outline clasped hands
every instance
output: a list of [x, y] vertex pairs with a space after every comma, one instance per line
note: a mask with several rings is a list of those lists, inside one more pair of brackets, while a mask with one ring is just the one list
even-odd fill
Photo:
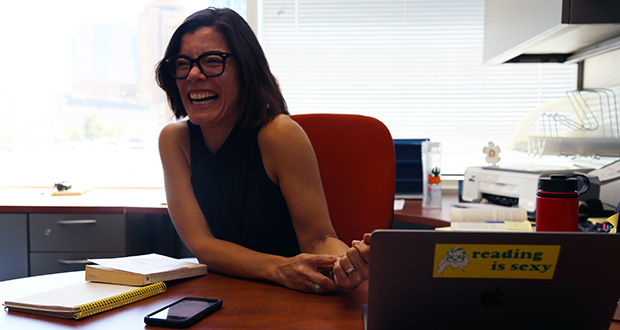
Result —
[[362, 241], [352, 241], [352, 247], [347, 250], [346, 254], [342, 256], [334, 263], [333, 274], [334, 282], [345, 291], [352, 290], [358, 287], [363, 282], [369, 278], [370, 254], [370, 234], [365, 234]]
[[286, 276], [283, 284], [287, 287], [307, 292], [316, 293], [346, 292], [354, 289], [368, 279], [369, 274], [370, 252], [370, 234], [365, 234], [361, 241], [353, 241], [351, 246], [343, 256], [301, 254], [292, 258], [291, 263], [286, 267], [290, 276]]

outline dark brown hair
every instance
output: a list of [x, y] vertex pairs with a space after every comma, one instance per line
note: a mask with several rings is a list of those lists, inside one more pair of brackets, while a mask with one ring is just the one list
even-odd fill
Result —
[[176, 118], [179, 119], [187, 116], [176, 82], [166, 67], [165, 59], [179, 54], [182, 38], [185, 34], [194, 32], [203, 27], [213, 27], [224, 36], [238, 64], [239, 70], [238, 78], [239, 89], [238, 96], [233, 109], [229, 109], [239, 118], [240, 125], [247, 127], [256, 127], [261, 126], [269, 122], [279, 114], [288, 114], [288, 110], [277, 81], [271, 72], [265, 55], [253, 31], [244, 19], [233, 10], [226, 8], [208, 8], [190, 15], [176, 30], [172, 36], [165, 52], [164, 58], [158, 64], [156, 68], [156, 80], [159, 86], [166, 92], [169, 104]]

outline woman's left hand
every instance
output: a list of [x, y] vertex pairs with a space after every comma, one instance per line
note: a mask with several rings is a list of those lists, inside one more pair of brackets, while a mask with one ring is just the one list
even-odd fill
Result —
[[352, 247], [347, 250], [346, 254], [339, 258], [334, 264], [333, 272], [335, 283], [346, 290], [352, 290], [356, 288], [369, 277], [370, 253], [370, 234], [364, 234], [362, 242], [356, 240], [352, 242]]

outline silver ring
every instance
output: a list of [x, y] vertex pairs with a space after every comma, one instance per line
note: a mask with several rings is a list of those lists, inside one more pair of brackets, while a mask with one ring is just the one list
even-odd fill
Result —
[[347, 275], [352, 273], [352, 272], [356, 271], [356, 269], [353, 265], [351, 266], [345, 270], [345, 271]]
[[321, 289], [321, 288], [317, 283], [313, 282], [311, 282], [310, 287], [310, 289], [316, 293], [319, 293]]

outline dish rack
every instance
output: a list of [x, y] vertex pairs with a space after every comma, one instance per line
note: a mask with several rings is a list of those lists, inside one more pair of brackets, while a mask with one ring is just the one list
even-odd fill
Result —
[[513, 140], [513, 149], [535, 155], [587, 156], [596, 158], [605, 156], [620, 157], [620, 120], [617, 95], [619, 88], [612, 89], [602, 88], [600, 89], [585, 89], [566, 92], [566, 97], [545, 104], [528, 115], [515, 129], [515, 136]]

